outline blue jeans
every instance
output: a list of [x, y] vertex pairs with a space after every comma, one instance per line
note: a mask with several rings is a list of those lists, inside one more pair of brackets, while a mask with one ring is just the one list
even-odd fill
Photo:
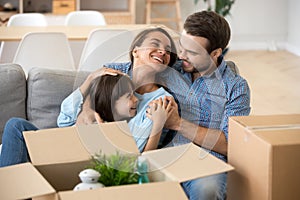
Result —
[[33, 124], [26, 120], [21, 118], [11, 118], [6, 124], [4, 128], [4, 130], [2, 138], [2, 147], [0, 159], [0, 167], [2, 167], [17, 164], [26, 162], [30, 161], [25, 141], [23, 135], [23, 131], [28, 131], [37, 130], [38, 128], [33, 125]]
[[226, 195], [226, 191], [227, 173], [220, 173], [222, 174], [218, 174], [188, 181], [182, 183], [182, 186], [189, 199], [190, 200], [222, 200], [224, 199]]

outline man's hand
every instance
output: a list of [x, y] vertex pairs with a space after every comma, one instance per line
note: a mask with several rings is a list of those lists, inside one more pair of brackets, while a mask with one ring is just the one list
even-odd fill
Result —
[[173, 130], [179, 130], [181, 122], [181, 118], [178, 112], [178, 107], [177, 103], [176, 103], [174, 98], [170, 96], [167, 96], [165, 97], [168, 102], [172, 107], [172, 109], [170, 113], [169, 112], [168, 117], [165, 123], [165, 128]]

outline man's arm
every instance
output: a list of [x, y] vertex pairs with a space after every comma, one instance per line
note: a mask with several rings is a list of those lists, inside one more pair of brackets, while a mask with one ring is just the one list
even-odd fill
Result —
[[[228, 98], [229, 99], [224, 106], [225, 106], [225, 110], [223, 114], [223, 118], [221, 124], [220, 130], [218, 129], [207, 128], [190, 122], [179, 117], [178, 109], [174, 109], [173, 112], [167, 121], [165, 127], [171, 129], [176, 130], [180, 133], [185, 137], [189, 139], [196, 144], [203, 147], [214, 151], [226, 156], [227, 154], [227, 144], [228, 122], [228, 118], [231, 116], [244, 116], [249, 115], [250, 111], [250, 91], [249, 87], [247, 83], [244, 79], [241, 79], [235, 83], [228, 94], [230, 94]], [[168, 99], [174, 106], [178, 106], [177, 105], [172, 97]]]
[[[165, 125], [166, 128], [178, 131], [182, 135], [190, 140], [194, 143], [204, 148], [209, 149], [224, 155], [226, 156], [227, 154], [227, 141], [224, 133], [221, 131], [217, 129], [212, 129], [206, 128], [190, 122], [184, 119], [180, 118], [180, 117], [176, 108], [171, 115], [171, 116], [167, 121]], [[169, 99], [169, 101], [174, 101], [170, 99]]]

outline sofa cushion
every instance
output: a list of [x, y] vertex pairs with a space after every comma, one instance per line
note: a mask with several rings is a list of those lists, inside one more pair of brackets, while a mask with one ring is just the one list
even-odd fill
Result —
[[0, 116], [1, 114], [0, 121], [0, 143], [2, 143], [2, 137], [3, 129], [7, 120], [12, 117], [17, 117], [26, 118], [26, 80], [24, 72], [20, 66], [16, 64], [0, 64]]
[[60, 106], [63, 100], [77, 88], [85, 79], [89, 72], [66, 71], [64, 70], [51, 69], [37, 68], [33, 68], [28, 72], [27, 87], [28, 92], [27, 107], [27, 118], [40, 129], [45, 128], [49, 128], [58, 127], [56, 122], [60, 111]]

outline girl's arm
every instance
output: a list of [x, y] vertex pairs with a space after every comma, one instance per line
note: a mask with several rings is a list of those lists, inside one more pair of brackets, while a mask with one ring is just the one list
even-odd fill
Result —
[[156, 100], [152, 101], [150, 107], [149, 112], [146, 113], [147, 117], [151, 119], [153, 122], [153, 124], [149, 138], [145, 146], [144, 151], [156, 149], [158, 145], [162, 131], [162, 130], [167, 119], [173, 108], [171, 104], [170, 105], [165, 97], [163, 101], [160, 97], [158, 100]]

